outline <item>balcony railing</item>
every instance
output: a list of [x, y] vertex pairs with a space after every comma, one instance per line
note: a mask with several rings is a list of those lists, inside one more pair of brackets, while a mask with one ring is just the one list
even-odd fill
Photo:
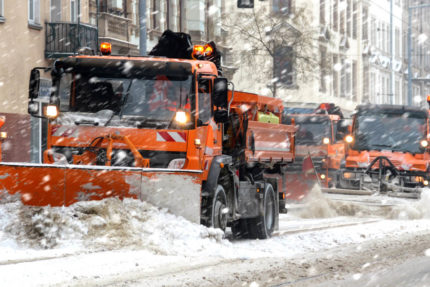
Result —
[[46, 23], [45, 54], [45, 58], [59, 58], [75, 54], [81, 47], [88, 47], [97, 52], [97, 28], [87, 24], [80, 24], [78, 28], [78, 23], [52, 22], [50, 23]]

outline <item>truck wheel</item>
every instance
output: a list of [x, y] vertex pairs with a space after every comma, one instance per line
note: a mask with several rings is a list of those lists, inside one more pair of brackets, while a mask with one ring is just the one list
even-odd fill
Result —
[[275, 227], [276, 215], [276, 206], [275, 193], [271, 184], [267, 184], [265, 190], [264, 194], [263, 209], [263, 214], [255, 218], [248, 219], [248, 227], [251, 238], [265, 239], [270, 238], [273, 232]]
[[248, 231], [247, 220], [245, 219], [241, 219], [234, 221], [231, 226], [231, 230], [234, 238], [246, 238], [249, 236]]
[[211, 210], [210, 226], [216, 228], [218, 228], [224, 231], [225, 231], [227, 224], [228, 218], [227, 199], [225, 191], [222, 185], [218, 184], [213, 199]]

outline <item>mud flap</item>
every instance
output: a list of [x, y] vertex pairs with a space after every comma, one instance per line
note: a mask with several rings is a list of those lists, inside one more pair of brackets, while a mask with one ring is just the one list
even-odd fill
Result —
[[196, 171], [118, 167], [69, 165], [31, 164], [14, 163], [0, 163], [0, 201], [7, 201], [18, 198], [26, 205], [41, 206], [67, 206], [80, 201], [99, 200], [110, 197], [127, 198], [138, 198], [149, 202], [159, 207], [166, 208], [172, 213], [196, 223], [200, 223], [200, 205], [201, 183], [199, 176], [200, 172]]

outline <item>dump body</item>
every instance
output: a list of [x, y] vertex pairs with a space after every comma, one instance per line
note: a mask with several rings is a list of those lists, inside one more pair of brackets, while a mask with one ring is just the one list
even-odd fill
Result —
[[396, 192], [419, 193], [419, 189], [427, 185], [429, 178], [428, 170], [430, 159], [427, 147], [420, 146], [422, 141], [427, 141], [428, 127], [428, 111], [419, 108], [391, 105], [357, 106], [357, 111], [353, 117], [352, 136], [353, 142], [349, 144], [345, 164], [342, 170], [339, 184], [340, 188], [346, 188], [360, 190], [364, 188], [378, 192], [392, 191]]

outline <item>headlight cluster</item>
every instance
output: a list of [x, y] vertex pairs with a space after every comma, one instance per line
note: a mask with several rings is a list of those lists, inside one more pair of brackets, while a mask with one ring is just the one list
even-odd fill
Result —
[[355, 179], [357, 178], [358, 174], [353, 172], [344, 172], [343, 174], [343, 178], [348, 179]]

